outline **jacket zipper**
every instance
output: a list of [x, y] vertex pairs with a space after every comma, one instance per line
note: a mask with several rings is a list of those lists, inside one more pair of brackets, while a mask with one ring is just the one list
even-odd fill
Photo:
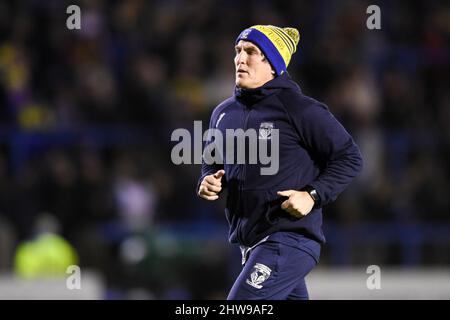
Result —
[[[241, 179], [239, 179], [238, 198], [238, 203], [240, 206], [240, 209], [243, 209], [243, 205], [241, 206], [240, 204], [241, 198], [243, 191], [244, 182], [246, 174], [246, 164], [245, 166], [246, 159], [244, 159], [244, 164], [241, 164], [241, 169], [240, 173]], [[249, 110], [244, 104], [244, 128], [243, 126], [244, 133], [247, 129], [249, 116], [251, 110]], [[238, 221], [237, 232], [237, 236], [238, 240], [242, 245], [242, 241], [240, 227], [242, 219]], [[244, 145], [245, 147], [245, 142]], [[247, 158], [247, 153], [246, 156]]]

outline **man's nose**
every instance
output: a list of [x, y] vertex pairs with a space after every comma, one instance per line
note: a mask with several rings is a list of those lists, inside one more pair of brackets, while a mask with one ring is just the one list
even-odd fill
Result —
[[246, 63], [246, 54], [242, 52], [240, 53], [239, 54], [237, 58], [237, 65], [244, 64]]

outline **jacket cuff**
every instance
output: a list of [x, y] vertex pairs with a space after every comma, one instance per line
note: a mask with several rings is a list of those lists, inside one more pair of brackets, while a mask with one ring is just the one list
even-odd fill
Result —
[[[303, 188], [302, 190], [307, 192], [310, 194], [314, 201], [314, 208], [321, 208], [323, 204], [323, 197], [324, 197], [320, 189], [321, 188], [318, 188], [316, 184], [312, 183]], [[315, 194], [311, 194], [314, 190], [315, 192]]]

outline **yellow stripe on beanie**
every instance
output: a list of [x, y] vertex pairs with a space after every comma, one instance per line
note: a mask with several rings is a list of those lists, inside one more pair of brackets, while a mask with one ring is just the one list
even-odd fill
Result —
[[291, 59], [292, 54], [296, 52], [296, 48], [298, 44], [300, 36], [298, 30], [290, 27], [282, 28], [270, 25], [257, 25], [250, 27], [257, 30], [264, 34], [272, 43], [278, 51], [283, 59], [287, 68]]

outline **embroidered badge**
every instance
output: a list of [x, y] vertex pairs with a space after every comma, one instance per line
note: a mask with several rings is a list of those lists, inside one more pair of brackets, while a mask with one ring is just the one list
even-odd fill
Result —
[[260, 289], [264, 286], [261, 284], [268, 279], [271, 273], [271, 269], [265, 265], [257, 262], [253, 268], [253, 271], [250, 276], [250, 279], [246, 279], [246, 283], [258, 289]]
[[269, 122], [264, 122], [260, 124], [259, 133], [259, 139], [267, 140], [271, 139], [272, 130], [274, 126], [273, 123]]
[[216, 127], [217, 128], [220, 122], [225, 115], [227, 113], [221, 113], [219, 116], [218, 120], [217, 120], [215, 128]]

